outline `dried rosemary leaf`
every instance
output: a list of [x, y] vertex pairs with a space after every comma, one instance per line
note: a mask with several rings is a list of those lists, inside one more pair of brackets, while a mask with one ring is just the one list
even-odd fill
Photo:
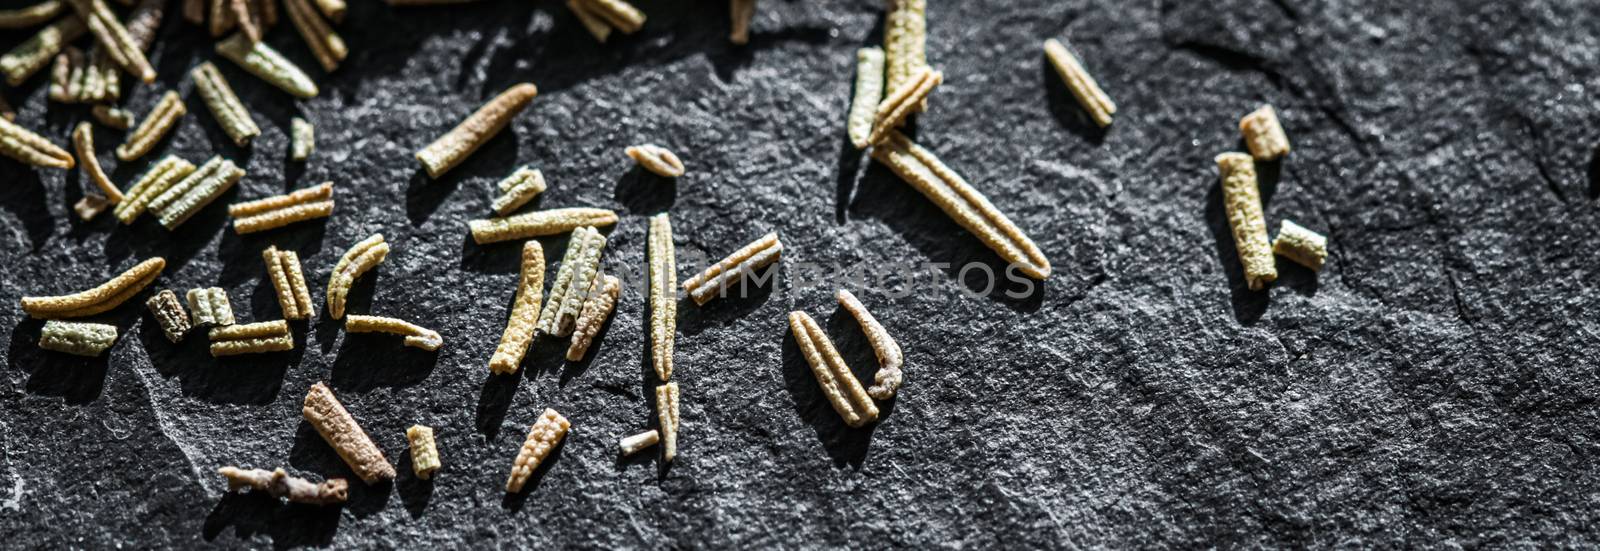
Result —
[[413, 425], [407, 429], [406, 433], [411, 453], [413, 471], [417, 478], [428, 481], [441, 467], [441, 463], [432, 428], [424, 425]]
[[507, 216], [530, 201], [539, 194], [546, 190], [547, 186], [542, 174], [539, 170], [523, 167], [499, 182], [498, 187], [502, 193], [493, 200], [492, 207], [499, 216]]
[[1047, 278], [1051, 271], [1051, 265], [1031, 239], [985, 197], [927, 150], [915, 144], [897, 131], [891, 131], [885, 142], [872, 149], [872, 157], [887, 166], [907, 183], [931, 200], [967, 231], [971, 232], [1002, 258], [1028, 277], [1041, 280]]
[[877, 420], [879, 413], [878, 409], [849, 368], [844, 362], [829, 338], [809, 315], [802, 311], [794, 311], [789, 314], [789, 322], [794, 339], [811, 368], [825, 396], [847, 425], [853, 427], [860, 427]]
[[1112, 123], [1112, 116], [1116, 111], [1116, 107], [1094, 79], [1085, 70], [1079, 60], [1058, 41], [1052, 38], [1045, 41], [1044, 49], [1049, 60], [1079, 103], [1096, 123], [1103, 128]]
[[324, 70], [328, 72], [333, 72], [349, 53], [344, 41], [312, 7], [309, 0], [283, 0], [291, 22], [302, 37]]
[[42, 137], [8, 120], [0, 120], [0, 153], [29, 165], [51, 168], [72, 169], [75, 165], [75, 160], [71, 154]]
[[81, 122], [74, 131], [73, 137], [78, 156], [81, 160], [81, 166], [88, 179], [98, 187], [108, 201], [113, 204], [120, 203], [124, 197], [121, 191], [109, 179], [100, 166], [94, 151], [92, 132], [92, 125], [88, 122]]
[[341, 258], [335, 267], [329, 281], [327, 292], [328, 313], [334, 320], [343, 318], [346, 298], [354, 280], [380, 263], [385, 259], [390, 249], [382, 234], [375, 234], [352, 246]]
[[327, 386], [320, 382], [312, 385], [303, 403], [303, 416], [359, 477], [369, 485], [385, 479], [393, 479], [396, 475], [395, 469], [387, 461], [378, 447], [367, 435]]
[[901, 87], [892, 91], [877, 108], [871, 134], [868, 139], [869, 143], [877, 144], [888, 138], [889, 133], [903, 124], [918, 108], [942, 81], [942, 73], [923, 66], [906, 80]]
[[177, 343], [182, 340], [191, 327], [188, 314], [174, 292], [169, 289], [163, 289], [146, 301], [146, 305], [170, 342]]
[[514, 461], [511, 473], [506, 484], [506, 492], [511, 493], [520, 492], [533, 473], [560, 443], [571, 427], [569, 421], [553, 409], [546, 409], [535, 424], [531, 426], [529, 432]]
[[659, 176], [675, 178], [682, 176], [685, 172], [685, 167], [679, 158], [669, 150], [653, 144], [636, 145], [625, 148], [625, 153], [645, 169]]
[[1253, 157], [1259, 161], [1268, 161], [1283, 157], [1291, 151], [1291, 146], [1275, 111], [1271, 105], [1265, 105], [1241, 119], [1240, 128], [1248, 149]]
[[490, 362], [491, 372], [502, 374], [516, 373], [532, 339], [541, 311], [540, 307], [545, 268], [542, 246], [536, 241], [529, 240], [523, 246], [519, 284], [506, 328]]
[[618, 219], [616, 213], [609, 210], [593, 208], [563, 208], [520, 213], [512, 216], [469, 221], [469, 229], [476, 244], [485, 244], [565, 233], [583, 226], [608, 226], [616, 223]]
[[125, 142], [116, 149], [116, 155], [119, 160], [129, 161], [139, 158], [154, 148], [156, 144], [175, 128], [180, 118], [186, 114], [186, 108], [176, 91], [168, 90], [144, 119], [137, 129], [128, 135]]
[[238, 182], [246, 173], [230, 160], [214, 157], [204, 165], [183, 180], [175, 184], [153, 200], [149, 208], [157, 215], [161, 224], [169, 230], [175, 229]]
[[677, 448], [677, 436], [680, 426], [679, 401], [679, 385], [675, 382], [669, 382], [656, 387], [657, 409], [658, 421], [663, 443], [663, 461], [670, 463], [675, 459]]
[[208, 61], [195, 67], [191, 72], [191, 77], [195, 84], [195, 88], [224, 131], [237, 146], [243, 147], [260, 134], [260, 130], [229, 84], [215, 65]]
[[63, 12], [64, 4], [58, 0], [49, 0], [29, 6], [15, 9], [0, 10], [0, 29], [18, 29], [29, 28], [46, 23]]
[[129, 299], [154, 281], [167, 264], [162, 257], [153, 257], [133, 266], [114, 278], [91, 289], [69, 295], [38, 297], [22, 297], [21, 308], [34, 318], [49, 319], [80, 317], [92, 315], [111, 310]]
[[1221, 187], [1225, 209], [1249, 289], [1258, 291], [1277, 278], [1272, 249], [1269, 243], [1253, 157], [1244, 153], [1229, 152], [1218, 155], [1215, 159], [1221, 178]]
[[155, 81], [156, 73], [144, 54], [142, 49], [103, 0], [66, 0], [84, 22], [101, 47], [118, 66], [147, 84]]
[[434, 331], [397, 318], [377, 316], [359, 315], [351, 314], [346, 319], [345, 330], [349, 333], [360, 333], [379, 332], [404, 336], [404, 345], [428, 351], [435, 351], [443, 344], [442, 336]]
[[237, 33], [215, 45], [216, 52], [263, 80], [297, 97], [304, 99], [315, 97], [318, 93], [318, 88], [308, 75], [274, 49], [262, 42], [252, 42], [242, 33]]
[[226, 291], [218, 287], [189, 289], [186, 296], [191, 313], [191, 325], [196, 328], [204, 328], [233, 325], [235, 320]]
[[779, 259], [782, 249], [777, 233], [773, 232], [741, 248], [722, 260], [684, 282], [682, 286], [685, 291], [697, 304], [701, 305], [718, 296], [735, 281], [747, 274], [751, 274]]
[[315, 143], [313, 126], [310, 122], [298, 117], [291, 119], [291, 160], [303, 162], [308, 159], [314, 150]]
[[903, 362], [903, 353], [898, 343], [889, 335], [887, 331], [854, 295], [848, 291], [840, 289], [836, 295], [839, 304], [857, 320], [880, 363], [879, 369], [875, 376], [874, 384], [866, 389], [867, 393], [877, 400], [887, 400], [894, 397], [903, 380], [902, 368]]
[[241, 235], [283, 227], [290, 224], [329, 216], [334, 206], [334, 202], [331, 197], [333, 188], [332, 182], [326, 182], [320, 185], [286, 194], [230, 205], [228, 214], [235, 218], [234, 225], [236, 232]]
[[1277, 238], [1272, 243], [1274, 253], [1285, 257], [1315, 271], [1320, 271], [1327, 257], [1327, 237], [1287, 220], [1282, 220]]
[[[648, 235], [648, 252], [650, 287], [650, 324], [652, 352], [652, 365], [660, 381], [670, 381], [673, 369], [673, 353], [676, 330], [676, 310], [677, 306], [676, 285], [675, 252], [669, 215], [663, 213], [651, 217]], [[667, 441], [673, 442], [670, 434]]]
[[123, 224], [129, 224], [147, 209], [149, 203], [176, 183], [184, 179], [195, 171], [196, 167], [187, 161], [170, 155], [161, 160], [130, 187], [123, 201], [117, 205], [114, 214]]
[[521, 83], [511, 87], [481, 107], [449, 132], [437, 139], [414, 155], [433, 179], [439, 177], [463, 161], [507, 125], [516, 114], [520, 113], [537, 94], [537, 87], [531, 83]]
[[281, 468], [271, 471], [260, 469], [243, 469], [231, 466], [226, 466], [218, 469], [218, 473], [227, 480], [230, 492], [235, 492], [246, 488], [267, 493], [277, 498], [283, 498], [292, 503], [301, 503], [315, 505], [329, 505], [347, 502], [348, 496], [348, 483], [343, 479], [329, 479], [319, 484], [305, 479], [290, 476]]
[[35, 73], [46, 66], [66, 45], [74, 41], [85, 33], [88, 29], [77, 16], [68, 15], [43, 28], [33, 37], [15, 47], [0, 57], [0, 72], [5, 72], [7, 83], [12, 86], [19, 86]]

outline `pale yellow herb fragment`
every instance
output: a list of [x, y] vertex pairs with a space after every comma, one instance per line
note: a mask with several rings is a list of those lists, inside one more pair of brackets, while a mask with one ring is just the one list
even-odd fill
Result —
[[238, 325], [229, 325], [214, 327], [208, 331], [211, 355], [215, 357], [274, 352], [292, 350], [295, 345], [286, 320], [274, 320], [272, 321]]
[[328, 72], [333, 72], [349, 53], [344, 41], [318, 13], [314, 11], [308, 0], [284, 0], [289, 19], [302, 37], [324, 70]]
[[879, 410], [839, 354], [829, 338], [809, 315], [802, 311], [794, 311], [789, 314], [789, 322], [793, 336], [800, 350], [810, 366], [825, 396], [847, 425], [851, 427], [860, 427], [878, 420]]
[[610, 25], [625, 34], [630, 34], [638, 31], [646, 20], [646, 15], [630, 3], [624, 0], [579, 0], [587, 2], [587, 8], [590, 13], [605, 21]]
[[316, 85], [307, 74], [278, 52], [263, 42], [252, 42], [242, 33], [237, 33], [214, 46], [217, 53], [237, 64], [248, 72], [298, 98], [308, 99], [316, 96], [319, 92]]
[[1116, 107], [1092, 76], [1088, 74], [1077, 57], [1058, 41], [1052, 38], [1045, 41], [1044, 50], [1048, 59], [1078, 102], [1096, 123], [1101, 127], [1109, 126], [1116, 111]]
[[567, 0], [566, 4], [587, 31], [601, 43], [605, 43], [612, 32], [612, 27], [591, 8], [588, 0]]
[[520, 278], [513, 305], [506, 328], [489, 364], [492, 373], [509, 374], [517, 371], [532, 339], [541, 311], [540, 306], [544, 279], [545, 263], [542, 247], [537, 241], [530, 240], [523, 245]]
[[0, 119], [0, 153], [26, 164], [40, 167], [70, 169], [76, 165], [72, 155], [43, 137], [28, 130], [8, 120]]
[[521, 112], [537, 94], [537, 87], [531, 83], [521, 83], [511, 87], [484, 105], [450, 131], [414, 154], [432, 179], [439, 177], [463, 161], [507, 125], [516, 114]]
[[619, 441], [619, 451], [622, 456], [628, 456], [654, 445], [659, 442], [659, 430], [651, 430], [626, 437]]
[[570, 429], [570, 422], [553, 409], [546, 409], [536, 423], [532, 425], [525, 441], [519, 450], [513, 464], [511, 473], [507, 480], [506, 489], [508, 493], [520, 492], [533, 473], [560, 443]]
[[158, 216], [160, 223], [169, 230], [173, 230], [229, 189], [246, 174], [230, 160], [214, 155], [207, 163], [167, 189], [150, 202], [149, 209]]
[[614, 211], [604, 209], [575, 207], [526, 212], [509, 216], [469, 221], [469, 229], [475, 242], [480, 245], [512, 240], [553, 235], [569, 232], [584, 226], [607, 226], [617, 223], [618, 217]]
[[146, 83], [153, 83], [157, 74], [144, 54], [140, 44], [136, 42], [109, 7], [104, 0], [66, 0], [69, 4], [85, 22], [88, 29], [96, 38], [100, 46], [118, 66]]
[[176, 127], [179, 119], [186, 114], [187, 110], [177, 92], [169, 90], [161, 98], [144, 119], [137, 129], [128, 135], [125, 142], [115, 150], [118, 160], [129, 161], [139, 158], [154, 148], [156, 144]]
[[[677, 312], [675, 252], [669, 215], [662, 213], [651, 217], [648, 235], [648, 252], [650, 287], [650, 328], [652, 365], [660, 381], [670, 381], [673, 369], [673, 359]], [[673, 440], [669, 434], [669, 443]]]
[[1243, 117], [1240, 122], [1240, 129], [1247, 147], [1254, 159], [1261, 161], [1275, 160], [1288, 154], [1291, 150], [1290, 143], [1273, 107], [1265, 104], [1257, 110]]
[[875, 375], [874, 384], [866, 389], [867, 394], [878, 400], [887, 400], [894, 397], [903, 380], [902, 368], [903, 362], [903, 352], [898, 343], [889, 335], [887, 331], [854, 295], [848, 291], [841, 289], [835, 294], [839, 304], [857, 320], [880, 363], [879, 369]]
[[708, 267], [702, 272], [683, 282], [682, 288], [699, 306], [718, 296], [734, 282], [778, 260], [783, 247], [775, 231], [737, 250], [719, 262]]
[[681, 160], [672, 152], [662, 147], [652, 144], [645, 144], [626, 147], [625, 153], [642, 167], [659, 176], [674, 178], [682, 176], [685, 172], [685, 168]]
[[1215, 159], [1221, 178], [1222, 199], [1248, 287], [1252, 290], [1259, 290], [1276, 279], [1277, 275], [1271, 247], [1269, 243], [1253, 157], [1243, 153], [1229, 152], [1218, 155]]
[[756, 6], [756, 0], [730, 0], [730, 6], [729, 10], [731, 23], [731, 29], [729, 39], [733, 44], [740, 45], [747, 44], [749, 39], [749, 26], [754, 14]]
[[424, 480], [429, 480], [442, 467], [432, 427], [417, 424], [408, 428], [406, 432], [411, 454], [413, 471], [417, 478]]
[[868, 143], [877, 144], [883, 142], [890, 132], [904, 124], [906, 120], [924, 104], [926, 99], [937, 86], [942, 83], [943, 76], [941, 72], [922, 67], [905, 80], [900, 88], [892, 89], [890, 94], [878, 105], [871, 133], [868, 139]]
[[613, 310], [620, 294], [621, 282], [616, 276], [606, 275], [596, 281], [598, 288], [590, 293], [581, 313], [575, 323], [575, 328], [566, 355], [567, 360], [576, 362], [583, 359], [597, 334]]
[[1030, 238], [984, 196], [929, 151], [915, 144], [895, 130], [887, 139], [872, 150], [872, 157], [887, 166], [907, 183], [931, 200], [960, 225], [977, 237], [1004, 260], [1017, 268], [1019, 272], [1034, 279], [1043, 280], [1052, 272], [1050, 262]]
[[341, 258], [334, 269], [328, 285], [327, 293], [328, 313], [333, 319], [340, 319], [344, 316], [345, 301], [354, 280], [380, 263], [385, 259], [390, 249], [382, 234], [375, 234], [352, 246]]
[[886, 89], [891, 91], [899, 89], [917, 70], [927, 66], [926, 53], [926, 0], [889, 0], [889, 11], [885, 18], [885, 27], [884, 48], [886, 53], [887, 69]]
[[279, 228], [293, 223], [330, 216], [335, 204], [332, 198], [333, 182], [325, 182], [319, 185], [285, 194], [229, 205], [229, 215], [235, 218], [234, 225], [236, 232], [240, 235]]
[[51, 319], [83, 317], [111, 310], [126, 301], [152, 283], [165, 267], [166, 263], [162, 257], [153, 257], [131, 267], [114, 278], [91, 289], [67, 295], [21, 298], [21, 308], [33, 318]]
[[298, 255], [294, 250], [279, 250], [276, 246], [269, 246], [262, 255], [282, 311], [286, 320], [307, 320], [315, 315], [307, 284]]
[[883, 95], [885, 63], [884, 52], [875, 46], [857, 50], [857, 72], [855, 84], [855, 93], [848, 116], [847, 131], [852, 144], [859, 149], [867, 147], [879, 104]]
[[1327, 256], [1327, 237], [1287, 220], [1282, 220], [1278, 234], [1272, 244], [1274, 252], [1315, 271], [1320, 271], [1324, 264]]
[[595, 280], [600, 277], [599, 270], [600, 257], [607, 241], [605, 237], [592, 227], [582, 227], [574, 231], [548, 299], [541, 313], [536, 330], [541, 333], [564, 337], [570, 335], [574, 324], [589, 290], [593, 287]]
[[6, 75], [6, 83], [12, 86], [19, 86], [35, 73], [49, 64], [56, 55], [64, 47], [83, 35], [87, 30], [81, 19], [75, 16], [68, 15], [43, 28], [33, 37], [15, 47], [0, 57], [0, 71]]
[[315, 134], [314, 125], [302, 118], [296, 117], [291, 120], [291, 160], [303, 162], [307, 160], [314, 150], [315, 144]]
[[124, 109], [102, 104], [93, 106], [91, 112], [94, 118], [102, 124], [108, 127], [121, 130], [125, 130], [133, 126], [136, 120], [132, 113]]
[[185, 295], [191, 312], [191, 326], [198, 328], [202, 328], [233, 325], [236, 321], [226, 291], [218, 287], [190, 289]]
[[147, 209], [149, 203], [176, 183], [184, 179], [195, 171], [196, 167], [183, 159], [169, 155], [160, 161], [129, 188], [123, 201], [117, 205], [114, 214], [123, 224], [131, 224], [136, 217]]
[[64, 5], [60, 0], [47, 0], [27, 7], [4, 10], [0, 10], [0, 29], [21, 29], [43, 24], [53, 19], [63, 11]]
[[97, 186], [111, 204], [120, 203], [124, 197], [121, 191], [109, 179], [101, 167], [95, 153], [92, 134], [93, 130], [91, 123], [86, 121], [80, 123], [75, 129], [73, 133], [74, 144], [80, 161], [80, 166], [88, 179]]
[[663, 444], [663, 460], [670, 463], [675, 459], [677, 448], [677, 437], [680, 426], [679, 397], [679, 385], [675, 382], [669, 382], [656, 387], [657, 413]]
[[539, 194], [546, 190], [547, 186], [540, 170], [523, 167], [499, 182], [498, 187], [501, 194], [493, 200], [492, 207], [499, 216], [507, 216], [530, 201]]
[[398, 318], [352, 314], [346, 317], [345, 330], [350, 333], [363, 333], [378, 332], [399, 335], [404, 337], [403, 345], [428, 351], [436, 351], [443, 343], [442, 336], [436, 332]]

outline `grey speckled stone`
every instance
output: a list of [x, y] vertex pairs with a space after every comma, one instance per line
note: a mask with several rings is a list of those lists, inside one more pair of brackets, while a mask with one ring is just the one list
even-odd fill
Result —
[[[748, 48], [729, 46], [725, 5], [684, 0], [640, 0], [650, 19], [643, 32], [598, 46], [558, 3], [502, 2], [405, 10], [357, 0], [341, 29], [352, 52], [337, 74], [316, 76], [323, 96], [301, 103], [227, 64], [219, 64], [264, 128], [252, 151], [233, 149], [183, 76], [211, 51], [202, 33], [170, 16], [152, 56], [162, 85], [131, 90], [129, 106], [143, 114], [165, 87], [178, 87], [191, 109], [175, 136], [139, 163], [107, 165], [124, 185], [165, 152], [198, 162], [220, 152], [251, 172], [221, 204], [335, 180], [340, 204], [330, 219], [258, 235], [236, 237], [217, 203], [170, 235], [147, 217], [126, 228], [106, 216], [85, 225], [69, 213], [86, 184], [77, 172], [34, 171], [0, 160], [0, 355], [0, 530], [9, 545], [450, 547], [555, 544], [633, 546], [1228, 545], [1595, 544], [1596, 368], [1600, 350], [1596, 137], [1600, 15], [1582, 2], [1215, 1], [1211, 2], [941, 2], [929, 9], [929, 58], [947, 74], [915, 134], [1034, 235], [1057, 273], [1025, 299], [963, 297], [984, 282], [949, 267], [923, 275], [910, 297], [861, 296], [906, 349], [906, 386], [876, 428], [843, 430], [786, 333], [785, 312], [802, 308], [820, 319], [864, 378], [876, 364], [851, 318], [831, 302], [832, 286], [802, 287], [797, 266], [911, 261], [995, 265], [996, 257], [886, 170], [861, 159], [844, 136], [855, 48], [881, 40], [877, 1], [761, 2]], [[542, 169], [551, 184], [538, 206], [603, 206], [623, 214], [606, 250], [607, 269], [624, 274], [644, 263], [646, 215], [671, 207], [681, 258], [720, 256], [774, 228], [787, 246], [778, 282], [749, 298], [681, 305], [676, 377], [684, 389], [679, 460], [663, 471], [651, 453], [618, 462], [615, 441], [653, 425], [644, 295], [631, 284], [587, 363], [563, 364], [564, 345], [540, 341], [518, 377], [488, 377], [486, 366], [513, 298], [518, 245], [473, 246], [463, 221], [489, 214], [494, 182], [524, 163]], [[155, 288], [226, 287], [243, 323], [281, 316], [258, 253], [271, 243], [300, 252], [323, 317], [295, 327], [295, 352], [213, 361], [200, 337], [171, 346], [135, 300], [95, 320], [117, 323], [126, 335], [104, 358], [80, 359], [37, 350], [39, 327], [15, 306], [21, 295], [79, 290], [151, 254], [171, 262]], [[1332, 257], [1320, 276], [1283, 261], [1280, 282], [1265, 293], [1246, 292], [1220, 206], [1213, 155], [1241, 147], [1236, 120], [1265, 101], [1277, 105], [1295, 152], [1262, 172], [1269, 227], [1286, 217], [1329, 235]], [[224, 496], [217, 466], [282, 467], [315, 478], [352, 475], [298, 414], [303, 394], [326, 379], [403, 475], [390, 485], [353, 484], [345, 508], [286, 507], [258, 495]], [[375, 231], [387, 235], [394, 252], [352, 292], [351, 312], [398, 316], [440, 331], [447, 343], [436, 355], [402, 347], [394, 336], [344, 334], [325, 314], [320, 290], [342, 250]], [[439, 182], [426, 179], [411, 154], [510, 83], [536, 81], [542, 93], [511, 127]], [[1066, 37], [1121, 109], [1108, 132], [1095, 130], [1045, 63], [1039, 41]], [[573, 433], [522, 497], [500, 490], [526, 427], [548, 406], [572, 419]], [[24, 123], [62, 144], [86, 109], [45, 104], [43, 77], [7, 93]], [[430, 483], [411, 478], [403, 430], [415, 422], [434, 426], [445, 467]], [[690, 172], [673, 183], [635, 169], [621, 149], [647, 141], [678, 151]], [[292, 116], [317, 124], [318, 152], [304, 165], [287, 160]], [[316, 64], [285, 22], [267, 40], [306, 69]], [[566, 238], [544, 240], [552, 278]], [[121, 135], [98, 127], [103, 163]]]

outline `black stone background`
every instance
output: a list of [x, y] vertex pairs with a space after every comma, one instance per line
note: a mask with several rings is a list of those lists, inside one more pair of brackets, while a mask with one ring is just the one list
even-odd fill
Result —
[[[0, 308], [5, 384], [0, 393], [0, 527], [5, 547], [110, 546], [688, 546], [1427, 545], [1594, 544], [1596, 512], [1596, 260], [1596, 110], [1600, 17], [1588, 2], [1488, 1], [935, 2], [929, 11], [929, 59], [947, 74], [914, 134], [1032, 234], [1057, 272], [1024, 300], [962, 296], [983, 280], [938, 268], [903, 286], [909, 297], [862, 296], [907, 350], [906, 385], [876, 427], [842, 430], [787, 333], [784, 313], [798, 308], [819, 317], [864, 379], [876, 364], [852, 320], [832, 303], [833, 284], [802, 286], [796, 266], [901, 262], [999, 265], [996, 257], [919, 195], [845, 144], [855, 49], [882, 40], [877, 1], [762, 1], [748, 48], [729, 46], [723, 2], [639, 0], [651, 19], [641, 33], [598, 46], [558, 3], [498, 1], [447, 8], [399, 8], [358, 0], [340, 29], [352, 52], [338, 73], [323, 75], [286, 21], [268, 40], [316, 76], [322, 95], [301, 102], [219, 62], [265, 131], [250, 150], [232, 148], [185, 78], [211, 41], [171, 11], [153, 55], [162, 85], [131, 89], [128, 105], [143, 116], [164, 88], [178, 87], [191, 111], [174, 137], [137, 163], [113, 162], [120, 132], [96, 129], [101, 158], [124, 186], [162, 154], [232, 157], [250, 172], [236, 189], [170, 235], [148, 218], [125, 228], [108, 216], [83, 224], [69, 213], [86, 183], [77, 171], [36, 170], [0, 160], [0, 303], [86, 288], [152, 254], [170, 262], [155, 288], [227, 287], [242, 322], [281, 316], [258, 253], [270, 244], [299, 250], [318, 298], [319, 318], [296, 326], [295, 352], [213, 361], [199, 336], [169, 346], [137, 299], [101, 318], [125, 331], [107, 357], [85, 360], [40, 351], [39, 326], [14, 306]], [[519, 377], [487, 377], [486, 365], [512, 301], [519, 245], [474, 246], [463, 222], [488, 213], [493, 182], [523, 163], [543, 169], [551, 185], [537, 207], [602, 206], [619, 211], [604, 264], [619, 274], [643, 265], [647, 214], [671, 210], [680, 257], [723, 254], [773, 228], [787, 245], [777, 283], [744, 298], [680, 306], [676, 380], [684, 387], [680, 455], [667, 469], [650, 454], [618, 461], [616, 439], [652, 425], [644, 295], [630, 286], [589, 362], [566, 364], [556, 343], [537, 344]], [[1236, 120], [1265, 101], [1277, 106], [1296, 150], [1262, 179], [1270, 227], [1288, 217], [1330, 237], [1332, 258], [1321, 275], [1280, 261], [1281, 281], [1266, 292], [1247, 292], [1221, 212], [1213, 155], [1241, 148]], [[403, 474], [394, 484], [354, 484], [345, 508], [286, 506], [259, 495], [225, 495], [217, 466], [285, 467], [316, 478], [351, 474], [298, 415], [307, 386], [326, 380]], [[400, 316], [440, 330], [447, 344], [435, 355], [401, 347], [396, 337], [345, 334], [319, 311], [328, 271], [347, 246], [377, 231], [394, 245], [388, 260], [355, 286], [350, 311]], [[517, 81], [536, 81], [542, 94], [507, 130], [439, 182], [426, 179], [411, 155], [498, 91]], [[324, 182], [335, 180], [339, 205], [329, 220], [244, 238], [227, 229], [224, 204]], [[1044, 61], [1039, 41], [1067, 37], [1121, 109], [1108, 133], [1093, 128]], [[524, 496], [506, 497], [501, 486], [527, 426], [547, 406], [572, 419], [573, 433]], [[63, 144], [86, 109], [46, 104], [43, 76], [5, 95], [22, 108], [19, 121]], [[445, 467], [432, 483], [413, 479], [402, 430], [417, 421], [436, 427]], [[690, 172], [674, 184], [635, 169], [620, 150], [641, 141], [664, 144], [684, 157]], [[287, 161], [287, 122], [298, 113], [317, 124], [318, 152], [303, 166]], [[566, 238], [544, 239], [552, 278]]]

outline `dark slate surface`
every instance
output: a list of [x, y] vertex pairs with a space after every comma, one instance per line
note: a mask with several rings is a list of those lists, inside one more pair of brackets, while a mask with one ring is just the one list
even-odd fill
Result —
[[[239, 187], [171, 235], [147, 218], [128, 228], [107, 217], [85, 224], [69, 215], [85, 184], [78, 173], [0, 166], [0, 326], [5, 382], [0, 399], [0, 526], [7, 546], [424, 546], [571, 544], [616, 546], [879, 545], [1490, 545], [1595, 542], [1597, 304], [1595, 118], [1600, 16], [1580, 2], [952, 2], [931, 8], [929, 58], [947, 74], [916, 134], [1031, 233], [1055, 264], [1056, 275], [1022, 299], [963, 296], [984, 281], [959, 266], [999, 260], [917, 194], [844, 144], [854, 48], [880, 42], [878, 3], [762, 1], [749, 48], [730, 47], [721, 2], [641, 0], [651, 18], [643, 33], [598, 46], [556, 2], [494, 2], [447, 9], [395, 9], [359, 0], [340, 29], [353, 49], [343, 69], [317, 78], [323, 95], [300, 103], [221, 62], [265, 132], [251, 151], [230, 147], [184, 76], [210, 49], [200, 32], [170, 17], [154, 55], [163, 87], [178, 87], [192, 110], [175, 137], [142, 162], [114, 163], [115, 131], [97, 130], [102, 156], [125, 185], [161, 154], [232, 157], [251, 172]], [[683, 386], [683, 427], [677, 464], [615, 458], [616, 439], [651, 425], [643, 293], [631, 286], [589, 363], [563, 364], [560, 344], [538, 344], [520, 377], [488, 377], [486, 367], [513, 294], [518, 245], [473, 246], [463, 221], [487, 213], [493, 182], [522, 163], [541, 168], [552, 185], [538, 206], [602, 206], [620, 211], [604, 263], [622, 274], [643, 264], [647, 214], [671, 209], [684, 279], [696, 252], [719, 256], [768, 230], [780, 230], [787, 249], [775, 288], [680, 311], [676, 380]], [[440, 330], [448, 344], [432, 355], [378, 335], [347, 336], [325, 317], [297, 326], [295, 352], [214, 362], [199, 337], [171, 347], [137, 302], [104, 316], [126, 332], [107, 357], [88, 361], [39, 351], [18, 297], [83, 289], [151, 254], [170, 260], [157, 287], [225, 286], [245, 322], [280, 316], [258, 253], [270, 243], [300, 251], [318, 295], [342, 250], [375, 231], [394, 245], [388, 261], [356, 286], [350, 311], [401, 316]], [[875, 364], [853, 322], [831, 302], [833, 284], [805, 285], [802, 266], [869, 266], [895, 262], [950, 264], [891, 281], [907, 296], [862, 295], [907, 350], [907, 385], [876, 428], [842, 431], [787, 334], [784, 313], [801, 308], [822, 320], [864, 378]], [[1278, 106], [1296, 151], [1263, 180], [1270, 226], [1289, 217], [1331, 237], [1333, 258], [1320, 275], [1289, 265], [1269, 292], [1246, 292], [1222, 216], [1212, 156], [1239, 147], [1236, 119], [1265, 101]], [[285, 467], [314, 477], [351, 475], [298, 414], [307, 386], [327, 380], [403, 473], [410, 471], [402, 430], [417, 421], [436, 427], [446, 466], [435, 481], [353, 486], [346, 508], [286, 507], [259, 495], [224, 496], [217, 466]], [[410, 155], [496, 92], [526, 79], [543, 93], [512, 127], [441, 181], [427, 181]], [[330, 220], [243, 239], [225, 228], [224, 204], [330, 180], [337, 181], [339, 206]], [[1110, 132], [1093, 130], [1041, 57], [1040, 40], [1069, 37], [1121, 109]], [[553, 405], [574, 421], [573, 435], [527, 494], [507, 499], [501, 485], [528, 424]], [[45, 104], [42, 77], [5, 95], [24, 106], [19, 120], [62, 143], [85, 110]], [[633, 169], [620, 149], [647, 140], [678, 150], [691, 173], [674, 184]], [[303, 168], [287, 161], [287, 122], [298, 112], [317, 124], [318, 152]], [[306, 68], [314, 62], [286, 22], [269, 40]], [[142, 115], [162, 88], [133, 90], [130, 105]], [[545, 240], [552, 272], [566, 240]]]

